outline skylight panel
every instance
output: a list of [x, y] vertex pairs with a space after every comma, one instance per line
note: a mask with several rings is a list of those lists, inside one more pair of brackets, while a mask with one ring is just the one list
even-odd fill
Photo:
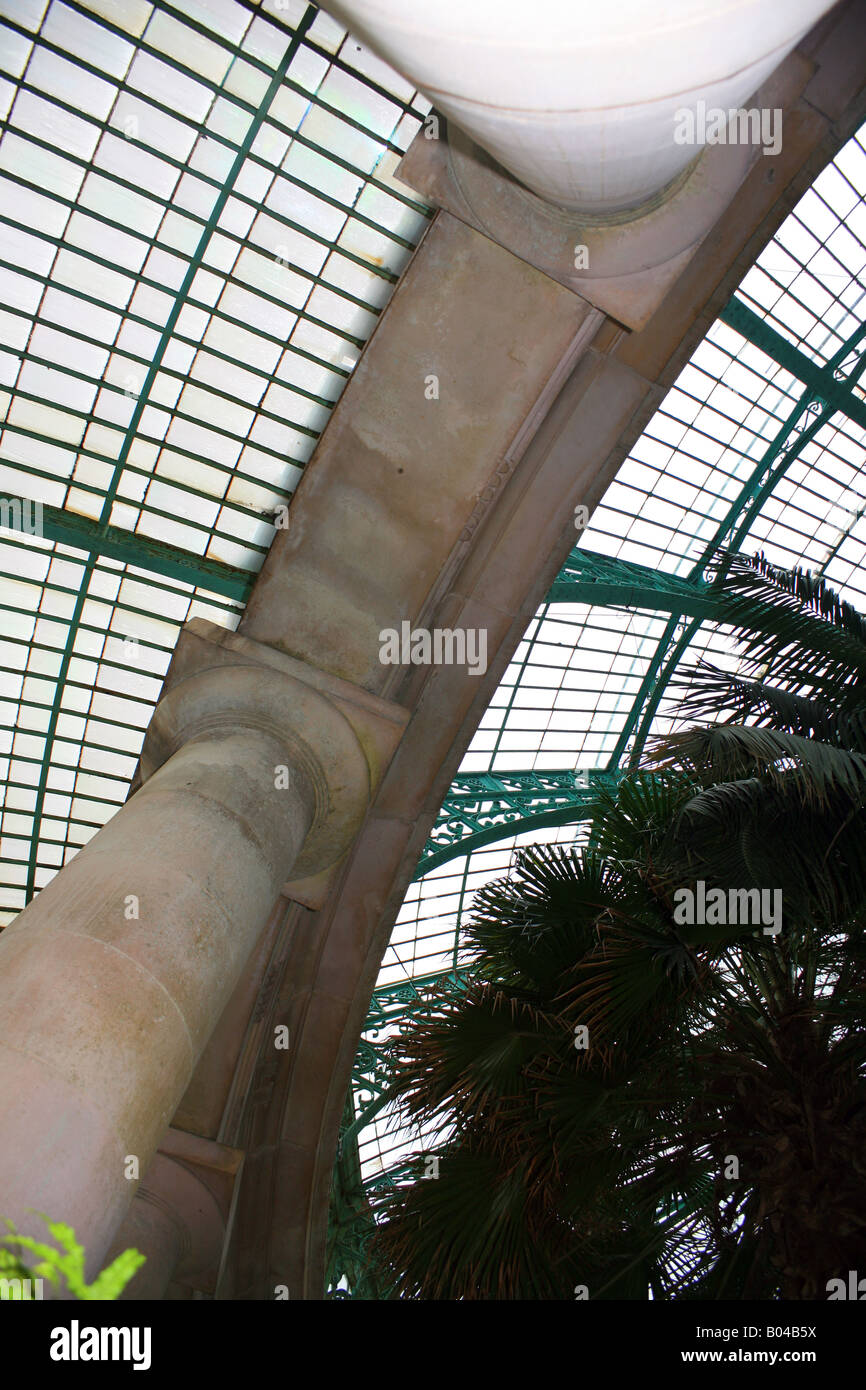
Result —
[[119, 80], [126, 72], [134, 52], [134, 46], [129, 40], [109, 30], [103, 25], [57, 0], [53, 0], [41, 29], [41, 35], [69, 54], [97, 67]]
[[[33, 44], [30, 38], [5, 24], [0, 24], [0, 64], [2, 71], [11, 78], [22, 78], [33, 51]], [[31, 26], [24, 24], [24, 15], [12, 14], [9, 5], [4, 5], [0, 11], [0, 15], [8, 14], [26, 28]], [[13, 85], [12, 92], [16, 91]]]
[[[772, 487], [739, 543], [748, 552], [760, 547], [776, 564], [810, 564], [861, 606], [866, 598], [866, 430], [839, 412], [804, 443], [801, 436], [818, 418], [804, 407], [810, 398], [810, 364], [824, 365], [857, 329], [866, 303], [866, 206], [866, 153], [858, 135], [789, 216], [738, 290], [738, 297], [806, 357], [800, 378], [722, 320], [714, 325], [652, 419], [578, 541], [579, 550], [645, 563], [652, 571], [689, 575], [710, 545], [733, 534], [746, 512], [750, 487], [771, 477]], [[734, 670], [739, 660], [729, 629], [660, 612], [632, 613], [557, 604], [541, 607], [500, 684], [460, 767], [463, 773], [529, 768], [600, 767], [622, 754], [628, 718], [642, 716], [636, 702], [663, 634], [688, 641], [679, 666], [703, 657]], [[447, 928], [459, 939], [460, 921], [475, 888], [508, 870], [513, 845], [533, 840], [530, 832], [441, 865], [410, 886], [383, 962], [380, 984], [392, 984], [422, 967], [448, 970], [449, 957], [439, 946]], [[360, 1134], [362, 1171], [368, 1178], [404, 1149], [405, 1133], [385, 1140], [381, 1116]], [[680, 692], [663, 686], [647, 732], [668, 732], [675, 720]], [[535, 841], [572, 840], [581, 834], [577, 825], [535, 832]], [[852, 352], [845, 361], [845, 378], [856, 358]]]
[[162, 62], [156, 57], [139, 49], [130, 66], [126, 79], [127, 86], [144, 97], [150, 97], [163, 106], [198, 125], [204, 120], [212, 101], [212, 93], [207, 86], [175, 67]]

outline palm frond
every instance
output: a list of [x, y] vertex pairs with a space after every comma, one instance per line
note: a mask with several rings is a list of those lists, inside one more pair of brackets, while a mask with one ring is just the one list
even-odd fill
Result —
[[830, 796], [842, 794], [856, 805], [861, 803], [866, 793], [866, 755], [785, 731], [754, 726], [724, 724], [707, 727], [697, 726], [661, 737], [654, 741], [651, 756], [662, 769], [681, 769], [705, 785], [712, 782], [736, 782], [746, 778], [759, 778], [785, 787], [805, 805], [827, 806]]
[[792, 688], [809, 686], [841, 701], [863, 702], [866, 677], [866, 618], [840, 597], [825, 580], [801, 569], [783, 570], [769, 563], [762, 554], [754, 557], [725, 553], [715, 560], [715, 569], [722, 578], [726, 600], [726, 622], [731, 624], [743, 648], [747, 668], [755, 673], [762, 667], [771, 666], [775, 684]]
[[[844, 738], [840, 738], [840, 716], [831, 706], [813, 697], [799, 695], [769, 684], [763, 679], [749, 681], [702, 660], [694, 666], [682, 669], [671, 682], [671, 687], [685, 690], [677, 706], [677, 719], [714, 720], [724, 716], [726, 722], [749, 720], [756, 724], [850, 746]], [[848, 721], [844, 731], [856, 734], [866, 734], [866, 718]]]

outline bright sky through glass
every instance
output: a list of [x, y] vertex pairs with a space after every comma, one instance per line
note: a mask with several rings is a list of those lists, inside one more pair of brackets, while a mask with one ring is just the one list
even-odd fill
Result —
[[[0, 0], [0, 501], [42, 503], [44, 535], [0, 528], [0, 927], [13, 917], [123, 803], [180, 626], [197, 614], [233, 628], [274, 533], [274, 514], [290, 497], [358, 357], [429, 219], [429, 212], [393, 174], [430, 104], [324, 15], [294, 0]], [[743, 520], [742, 494], [804, 393], [803, 379], [720, 319], [692, 356], [579, 539], [581, 549], [686, 578], [708, 548]], [[725, 632], [658, 613], [560, 602], [543, 605], [530, 624], [463, 761], [463, 772], [605, 768], [626, 755], [635, 737], [668, 728], [674, 703], [668, 690], [641, 726], [633, 707], [662, 644], [673, 665], [707, 650], [718, 663], [733, 660]], [[788, 217], [738, 290], [738, 300], [816, 367], [843, 355], [863, 317], [866, 291], [866, 153], [862, 131], [846, 145]], [[829, 415], [791, 455], [744, 525], [741, 547], [823, 570], [850, 601], [866, 608], [864, 428], [842, 413]], [[453, 968], [460, 920], [476, 888], [507, 870], [516, 843], [575, 837], [575, 826], [502, 840], [442, 865], [411, 885], [382, 966], [381, 988]], [[406, 1135], [384, 1138], [387, 1110], [361, 1136], [362, 1170], [370, 1177], [405, 1153]], [[383, 1007], [392, 1030], [403, 1003]]]
[[[0, 31], [0, 498], [42, 502], [44, 536], [0, 528], [0, 857], [0, 925], [9, 921], [123, 802], [179, 629], [193, 615], [235, 627], [245, 590], [271, 543], [278, 506], [288, 502], [315, 443], [429, 217], [426, 210], [392, 174], [429, 104], [319, 11], [300, 44], [292, 40], [309, 7], [301, 3], [147, 3], [143, 0], [1, 0]], [[92, 550], [81, 542], [81, 525], [99, 532]]]
[[[719, 319], [695, 351], [622, 467], [580, 538], [580, 548], [686, 577], [725, 525], [760, 461], [804, 392], [803, 382]], [[542, 605], [528, 628], [460, 766], [463, 772], [605, 768], [612, 762], [647, 670], [665, 636], [672, 653], [687, 624], [681, 620], [669, 631], [669, 614], [559, 603]], [[737, 290], [737, 297], [820, 367], [834, 357], [863, 322], [866, 303], [866, 126], [841, 151], [792, 211]], [[788, 465], [742, 537], [741, 548], [751, 554], [762, 548], [772, 562], [821, 569], [847, 600], [866, 611], [866, 429], [836, 412]], [[461, 922], [477, 889], [508, 871], [516, 846], [541, 842], [572, 842], [581, 834], [579, 825], [505, 835], [501, 841], [444, 863], [410, 885], [383, 961], [378, 989], [451, 970], [457, 963]], [[358, 1135], [363, 1177], [371, 1180], [418, 1149], [421, 1139], [396, 1126], [394, 1111], [386, 1106]], [[727, 631], [705, 623], [697, 627], [677, 660], [690, 665], [703, 653], [718, 666], [736, 664]], [[647, 728], [650, 735], [670, 729], [676, 696], [666, 691]], [[841, 361], [840, 370], [851, 369], [854, 354]]]

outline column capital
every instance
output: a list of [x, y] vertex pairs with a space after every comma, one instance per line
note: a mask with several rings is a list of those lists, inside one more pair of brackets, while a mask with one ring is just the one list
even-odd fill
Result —
[[406, 709], [266, 645], [202, 619], [193, 619], [182, 631], [144, 742], [134, 789], [149, 779], [181, 746], [194, 740], [252, 730], [268, 735], [285, 752], [286, 768], [302, 771], [314, 791], [315, 807], [313, 822], [284, 893], [313, 908], [318, 905], [339, 862], [352, 841], [409, 718]]

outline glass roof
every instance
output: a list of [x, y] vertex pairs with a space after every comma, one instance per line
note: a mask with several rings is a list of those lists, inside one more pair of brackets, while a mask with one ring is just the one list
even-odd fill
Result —
[[[716, 622], [692, 616], [682, 594], [700, 590], [707, 556], [722, 540], [783, 565], [802, 564], [823, 574], [855, 606], [866, 609], [866, 394], [858, 379], [866, 361], [866, 125], [838, 153], [780, 227], [672, 386], [579, 537], [570, 562], [529, 625], [466, 753], [455, 786], [483, 792], [486, 777], [534, 771], [540, 784], [580, 786], [600, 773], [612, 773], [639, 756], [648, 737], [671, 729], [676, 699], [666, 684], [678, 668], [704, 654], [719, 667], [737, 664], [721, 608]], [[580, 822], [514, 831], [505, 812], [495, 840], [463, 853], [435, 828], [429, 849], [444, 845], [450, 857], [415, 877], [401, 909], [383, 962], [351, 1087], [361, 1180], [369, 1188], [400, 1178], [402, 1161], [423, 1147], [424, 1135], [405, 1131], [386, 1099], [388, 1080], [379, 1049], [406, 1018], [421, 1014], [432, 983], [460, 979], [460, 925], [477, 889], [509, 870], [516, 847], [537, 842], [573, 842], [584, 834]], [[587, 572], [602, 579], [620, 570], [628, 581], [629, 606], [568, 600]], [[444, 816], [459, 810], [456, 796], [443, 811]]]
[[316, 441], [431, 213], [392, 174], [430, 104], [322, 12], [295, 0], [184, 0], [182, 5], [142, 0], [0, 0], [0, 696], [0, 926], [7, 923], [123, 802], [180, 626], [197, 614], [232, 628]]
[[[430, 103], [313, 5], [282, 0], [0, 0], [0, 927], [4, 926], [123, 803], [181, 625], [197, 614], [234, 628], [253, 580], [336, 400], [432, 213], [393, 173]], [[722, 607], [709, 619], [702, 577], [707, 555], [720, 540], [819, 570], [857, 606], [866, 606], [866, 397], [859, 383], [866, 288], [866, 135], [851, 138], [782, 224], [651, 419], [525, 634], [472, 742], [393, 930], [355, 1070], [341, 1149], [365, 1183], [381, 1182], [417, 1141], [394, 1129], [377, 1045], [444, 979], [459, 989], [459, 925], [477, 887], [506, 871], [518, 844], [580, 836], [580, 797], [598, 776], [613, 777], [674, 714], [668, 679], [699, 650], [733, 663]]]

